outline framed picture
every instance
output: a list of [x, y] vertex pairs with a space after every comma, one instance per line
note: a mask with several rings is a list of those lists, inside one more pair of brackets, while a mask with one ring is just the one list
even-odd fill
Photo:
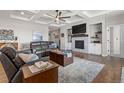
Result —
[[14, 38], [14, 31], [13, 30], [1, 29], [0, 30], [0, 40], [14, 40], [13, 36]]
[[32, 35], [33, 41], [42, 41], [43, 40], [42, 33], [40, 32], [33, 32], [33, 37]]

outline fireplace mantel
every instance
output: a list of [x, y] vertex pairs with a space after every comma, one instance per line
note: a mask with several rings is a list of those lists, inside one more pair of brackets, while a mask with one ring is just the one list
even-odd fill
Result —
[[[88, 37], [73, 37], [72, 40], [72, 51], [85, 53], [88, 53]], [[84, 48], [82, 49], [76, 48], [75, 45], [75, 41], [84, 41]]]
[[72, 38], [75, 37], [88, 37], [88, 34], [74, 34], [73, 33]]

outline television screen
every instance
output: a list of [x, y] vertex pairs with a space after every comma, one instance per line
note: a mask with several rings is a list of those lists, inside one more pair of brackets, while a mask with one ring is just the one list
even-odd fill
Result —
[[86, 33], [86, 24], [87, 23], [83, 24], [72, 26], [72, 34], [77, 34]]

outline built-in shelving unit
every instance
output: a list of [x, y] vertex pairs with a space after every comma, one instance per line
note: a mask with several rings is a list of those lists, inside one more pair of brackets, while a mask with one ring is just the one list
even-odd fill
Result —
[[101, 49], [102, 43], [102, 23], [96, 23], [98, 24], [93, 24], [89, 25], [90, 29], [89, 34], [89, 41], [90, 39], [89, 46], [89, 53], [92, 54], [101, 55], [101, 53], [102, 47]]
[[93, 43], [102, 43], [102, 23], [97, 23], [99, 24], [94, 24], [90, 25], [90, 42]]

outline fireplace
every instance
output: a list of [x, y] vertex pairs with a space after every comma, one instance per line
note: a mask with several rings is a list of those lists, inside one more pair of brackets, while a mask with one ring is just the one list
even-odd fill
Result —
[[80, 49], [84, 49], [84, 40], [75, 40], [75, 48]]

